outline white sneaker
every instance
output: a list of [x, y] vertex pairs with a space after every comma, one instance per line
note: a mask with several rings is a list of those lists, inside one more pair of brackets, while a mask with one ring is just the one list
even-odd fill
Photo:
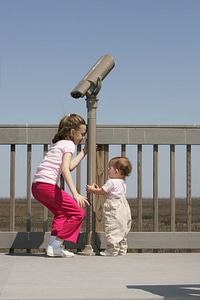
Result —
[[101, 256], [116, 256], [119, 254], [112, 254], [110, 253], [106, 250], [102, 251], [100, 253]]
[[51, 246], [49, 244], [46, 250], [46, 255], [52, 257], [60, 257], [69, 258], [74, 257], [74, 253], [68, 251], [62, 248], [62, 246], [61, 246], [57, 248], [54, 248]]

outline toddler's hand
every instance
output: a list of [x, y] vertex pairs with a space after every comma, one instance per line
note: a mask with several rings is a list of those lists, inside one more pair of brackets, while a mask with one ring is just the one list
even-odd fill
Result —
[[86, 186], [86, 190], [88, 193], [92, 192], [96, 189], [100, 187], [95, 183], [92, 184], [94, 185], [88, 185]]
[[86, 188], [87, 193], [90, 193], [92, 188], [92, 186], [91, 185], [87, 185]]

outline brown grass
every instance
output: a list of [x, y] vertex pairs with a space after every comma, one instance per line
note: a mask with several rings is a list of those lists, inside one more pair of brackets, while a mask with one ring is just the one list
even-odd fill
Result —
[[[182, 232], [187, 231], [187, 204], [186, 199], [177, 198], [175, 202], [175, 230], [178, 232]], [[159, 224], [159, 231], [163, 232], [170, 231], [170, 226], [171, 228], [170, 221], [171, 223], [170, 214], [170, 199], [159, 199], [158, 207], [159, 213], [159, 218], [158, 216]], [[153, 199], [143, 199], [142, 208], [142, 215], [143, 219], [142, 226], [142, 231], [153, 231]], [[200, 231], [200, 198], [192, 198], [192, 214], [191, 231]], [[133, 220], [132, 229], [133, 231], [137, 231], [137, 200], [130, 200], [129, 203], [130, 203]]]
[[[26, 231], [27, 225], [27, 205], [25, 199], [16, 199], [15, 214], [15, 231]], [[34, 200], [31, 200], [31, 217], [30, 221], [31, 225], [31, 231], [43, 231], [43, 220], [44, 208], [41, 204]], [[175, 204], [176, 213], [175, 224], [176, 231], [187, 231], [187, 226], [186, 199], [182, 199], [178, 198]], [[159, 231], [170, 231], [170, 199], [159, 199]], [[142, 231], [153, 231], [153, 199], [143, 199], [142, 208], [142, 214], [143, 218], [142, 227]], [[8, 199], [4, 199], [0, 198], [0, 231], [9, 231], [10, 211], [10, 204]], [[200, 231], [200, 199], [195, 197], [192, 201], [192, 216], [191, 231]], [[129, 199], [132, 215], [133, 220], [132, 225], [132, 231], [137, 231], [137, 199]], [[52, 217], [54, 216], [48, 211], [48, 231], [52, 230], [51, 229]], [[85, 220], [83, 223], [82, 230], [85, 231]]]

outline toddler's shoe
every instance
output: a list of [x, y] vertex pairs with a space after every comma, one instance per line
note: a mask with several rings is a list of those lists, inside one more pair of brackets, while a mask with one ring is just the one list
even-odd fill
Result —
[[119, 254], [117, 255], [124, 256], [126, 255], [126, 252], [119, 252]]
[[127, 254], [127, 249], [120, 249], [118, 255], [123, 256]]
[[110, 253], [106, 250], [102, 251], [100, 253], [101, 256], [113, 256], [114, 257], [118, 255], [119, 254], [112, 254]]
[[46, 250], [46, 255], [52, 257], [58, 257], [69, 258], [74, 257], [74, 253], [68, 251], [61, 246], [57, 248], [51, 247], [53, 246], [48, 245], [47, 249]]

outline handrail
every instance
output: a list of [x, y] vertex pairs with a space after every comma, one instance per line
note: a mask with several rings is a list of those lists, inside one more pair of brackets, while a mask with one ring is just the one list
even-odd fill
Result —
[[[97, 153], [97, 183], [102, 184], [107, 177], [107, 167], [111, 145], [120, 145], [120, 155], [125, 156], [127, 153], [127, 147], [133, 145], [137, 148], [137, 166], [135, 166], [137, 177], [137, 232], [142, 234], [142, 227], [143, 217], [142, 213], [143, 195], [142, 175], [143, 161], [142, 162], [144, 145], [152, 145], [153, 161], [153, 230], [155, 233], [159, 231], [159, 207], [158, 202], [159, 198], [158, 191], [158, 165], [159, 145], [168, 145], [170, 149], [170, 204], [171, 232], [175, 232], [175, 200], [176, 202], [175, 188], [176, 184], [175, 179], [175, 160], [176, 146], [181, 145], [185, 147], [186, 155], [186, 182], [185, 182], [187, 209], [186, 215], [187, 221], [187, 232], [191, 233], [192, 215], [191, 211], [192, 207], [192, 196], [191, 192], [192, 180], [191, 175], [192, 153], [192, 146], [196, 145], [200, 145], [200, 125], [97, 125], [97, 142], [99, 146]], [[33, 147], [38, 145], [43, 146], [43, 156], [47, 152], [49, 144], [57, 129], [57, 125], [52, 125], [26, 124], [24, 125], [0, 124], [0, 145], [6, 145], [10, 147], [10, 220], [9, 233], [6, 237], [11, 237], [11, 233], [15, 231], [15, 212], [16, 168], [16, 149], [18, 145], [23, 145], [26, 147], [27, 157], [26, 159], [27, 169], [26, 173], [27, 183], [26, 199], [27, 203], [27, 213], [26, 232], [31, 232], [31, 191], [32, 157]], [[80, 165], [77, 169], [75, 178], [77, 189], [81, 190], [82, 180], [82, 170]], [[43, 232], [47, 234], [48, 226], [48, 210], [44, 207]], [[103, 201], [98, 199], [94, 199], [94, 209], [96, 214], [99, 215]], [[0, 232], [0, 248], [4, 248], [6, 243], [1, 238], [3, 232]], [[98, 232], [102, 231], [102, 225], [97, 222], [96, 226]], [[97, 238], [103, 243], [101, 235]], [[76, 150], [80, 151], [81, 145]], [[188, 245], [189, 249], [193, 245]]]

